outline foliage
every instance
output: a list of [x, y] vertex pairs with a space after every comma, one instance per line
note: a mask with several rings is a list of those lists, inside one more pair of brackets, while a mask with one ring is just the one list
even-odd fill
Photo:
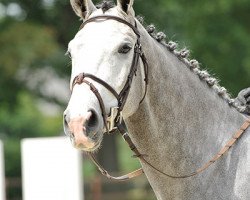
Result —
[[55, 40], [54, 33], [52, 29], [48, 27], [29, 23], [27, 22], [12, 22], [6, 26], [0, 33], [0, 67], [1, 65], [0, 84], [3, 85], [8, 85], [8, 87], [1, 87], [2, 93], [0, 97], [1, 102], [4, 102], [6, 107], [7, 106], [10, 108], [17, 103], [16, 100], [18, 93], [21, 91], [27, 90], [26, 83], [18, 79], [20, 72], [25, 70], [27, 71], [32, 70], [43, 67], [50, 64], [52, 59], [56, 57], [58, 53], [59, 49], [59, 45]]
[[[20, 149], [20, 139], [24, 138], [33, 137], [38, 137], [53, 136], [59, 133], [58, 131], [62, 132], [61, 127], [61, 117], [57, 116], [53, 117], [44, 116], [39, 110], [36, 106], [34, 100], [30, 94], [24, 93], [20, 93], [18, 97], [18, 103], [17, 107], [14, 111], [10, 113], [5, 107], [0, 107], [0, 138], [4, 139], [6, 148], [5, 152], [6, 162], [6, 172], [8, 176], [20, 176], [20, 157], [19, 153]], [[14, 157], [16, 159], [10, 159]], [[15, 156], [18, 155], [18, 157]]]

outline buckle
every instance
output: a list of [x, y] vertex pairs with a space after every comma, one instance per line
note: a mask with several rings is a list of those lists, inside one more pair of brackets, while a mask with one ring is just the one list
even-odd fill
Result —
[[142, 49], [142, 45], [140, 43], [136, 43], [138, 44], [135, 44], [135, 53], [137, 53], [141, 56], [143, 54]]
[[126, 131], [122, 136], [123, 140], [126, 142], [127, 141], [126, 138], [129, 137], [128, 133]]
[[119, 116], [117, 116], [119, 111], [118, 112], [119, 108], [120, 107], [112, 107], [110, 111], [110, 115], [111, 116], [107, 117], [107, 123], [109, 132], [113, 131], [113, 130], [117, 129], [116, 125], [115, 127], [116, 123], [121, 123], [122, 121], [122, 113], [120, 112]]

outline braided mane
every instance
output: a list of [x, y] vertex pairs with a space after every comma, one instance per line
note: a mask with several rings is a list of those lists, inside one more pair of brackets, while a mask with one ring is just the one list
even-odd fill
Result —
[[[200, 64], [197, 60], [189, 58], [190, 54], [190, 52], [187, 48], [179, 49], [178, 50], [178, 45], [176, 42], [172, 41], [166, 41], [166, 34], [162, 32], [156, 32], [156, 27], [152, 24], [148, 26], [144, 24], [144, 19], [140, 16], [136, 16], [137, 20], [143, 25], [152, 38], [154, 38], [159, 43], [165, 47], [181, 61], [185, 64], [186, 67], [190, 69], [190, 71], [197, 75], [200, 79], [200, 80], [206, 82], [209, 87], [217, 93], [219, 97], [220, 97], [227, 102], [229, 106], [234, 108], [241, 113], [242, 113], [246, 110], [246, 106], [242, 106], [234, 100], [236, 99], [231, 98], [231, 95], [227, 92], [226, 88], [220, 86], [219, 84], [219, 80], [211, 76], [208, 71], [200, 69]], [[111, 8], [115, 7], [115, 4], [111, 1], [104, 1], [97, 5], [97, 8], [101, 8], [102, 9], [104, 13]]]

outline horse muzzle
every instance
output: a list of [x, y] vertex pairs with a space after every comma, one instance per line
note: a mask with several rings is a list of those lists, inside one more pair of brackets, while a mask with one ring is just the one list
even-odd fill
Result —
[[98, 131], [98, 118], [96, 112], [92, 110], [86, 113], [86, 114], [72, 118], [71, 119], [69, 115], [65, 110], [64, 119], [64, 128], [65, 134], [69, 136], [74, 147], [81, 150], [88, 151], [93, 151], [99, 147], [101, 139], [100, 131]]

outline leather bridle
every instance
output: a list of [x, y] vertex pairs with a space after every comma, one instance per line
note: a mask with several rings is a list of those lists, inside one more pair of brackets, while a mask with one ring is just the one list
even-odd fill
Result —
[[[80, 84], [84, 83], [89, 85], [90, 89], [94, 94], [98, 100], [101, 110], [104, 124], [107, 134], [118, 129], [133, 151], [137, 151], [137, 155], [139, 158], [139, 152], [128, 135], [125, 130], [127, 130], [125, 123], [122, 116], [122, 111], [126, 103], [130, 90], [133, 79], [138, 69], [139, 61], [139, 57], [142, 60], [145, 78], [144, 77], [145, 85], [145, 89], [144, 94], [140, 102], [140, 105], [145, 98], [147, 92], [148, 78], [148, 64], [145, 56], [142, 50], [142, 47], [140, 41], [140, 34], [137, 28], [136, 21], [134, 26], [130, 23], [123, 19], [115, 16], [105, 15], [93, 17], [84, 22], [80, 27], [81, 30], [85, 25], [92, 22], [100, 22], [108, 20], [114, 20], [124, 24], [130, 27], [136, 35], [137, 37], [136, 43], [134, 47], [134, 53], [132, 62], [128, 76], [125, 84], [122, 90], [118, 94], [115, 89], [106, 82], [92, 74], [86, 73], [81, 73], [75, 77], [72, 83], [72, 90], [76, 84]], [[98, 83], [106, 88], [116, 98], [118, 103], [116, 107], [112, 107], [109, 116], [107, 115], [103, 99], [97, 88], [94, 85], [94, 84], [84, 78], [90, 79]], [[124, 176], [116, 177], [111, 176], [98, 162], [95, 157], [92, 153], [87, 153], [96, 165], [103, 175], [109, 178], [122, 181], [138, 176], [144, 172], [141, 168]]]
[[[145, 155], [141, 154], [137, 148], [132, 141], [127, 132], [127, 128], [125, 123], [122, 117], [122, 111], [126, 103], [130, 90], [133, 79], [136, 74], [138, 68], [139, 58], [141, 58], [144, 67], [145, 83], [145, 91], [140, 103], [144, 100], [147, 92], [148, 78], [148, 65], [147, 60], [142, 50], [142, 47], [140, 41], [140, 34], [137, 28], [136, 21], [134, 25], [121, 18], [115, 16], [105, 15], [93, 17], [87, 20], [81, 25], [80, 29], [84, 28], [85, 25], [92, 22], [100, 22], [108, 20], [114, 20], [124, 24], [128, 26], [133, 30], [137, 37], [136, 43], [134, 47], [134, 53], [132, 62], [126, 83], [120, 93], [117, 93], [115, 89], [106, 82], [92, 74], [85, 73], [81, 73], [74, 78], [72, 85], [72, 91], [76, 84], [80, 84], [84, 83], [89, 85], [90, 89], [94, 94], [98, 100], [101, 110], [104, 124], [107, 134], [117, 129], [128, 144], [131, 150], [135, 153], [134, 157], [139, 158], [141, 162], [145, 163], [147, 165], [151, 168], [163, 175], [172, 178], [186, 178], [194, 176], [202, 172], [206, 169], [228, 151], [248, 128], [250, 125], [250, 119], [247, 119], [241, 127], [219, 152], [209, 161], [201, 167], [192, 173], [186, 175], [174, 176], [161, 171], [152, 164], [145, 159]], [[85, 79], [86, 78], [90, 79], [100, 84], [106, 88], [116, 98], [118, 103], [117, 107], [112, 107], [109, 116], [107, 115], [103, 99], [98, 90], [93, 83]], [[143, 172], [142, 168], [125, 175], [117, 177], [112, 176], [101, 166], [92, 153], [87, 153], [103, 175], [110, 179], [122, 181], [130, 179], [138, 176], [142, 174]]]
[[[117, 123], [122, 121], [122, 111], [126, 103], [130, 90], [133, 79], [136, 74], [138, 68], [139, 58], [142, 60], [144, 68], [145, 80], [144, 78], [145, 84], [145, 91], [140, 103], [144, 100], [147, 92], [148, 78], [148, 64], [145, 56], [142, 50], [140, 40], [140, 35], [136, 25], [134, 26], [128, 22], [121, 18], [114, 16], [106, 15], [102, 15], [91, 18], [87, 20], [81, 25], [81, 29], [87, 24], [93, 22], [100, 22], [108, 20], [114, 20], [124, 24], [128, 26], [133, 30], [137, 37], [136, 43], [134, 47], [134, 53], [132, 62], [126, 83], [118, 95], [115, 89], [106, 82], [92, 74], [85, 73], [81, 73], [75, 77], [72, 84], [74, 85], [84, 83], [89, 85], [91, 90], [97, 98], [99, 102], [105, 127], [107, 133], [111, 132], [117, 128], [115, 126]], [[116, 98], [118, 103], [116, 107], [111, 108], [110, 116], [108, 116], [105, 110], [105, 106], [102, 98], [96, 87], [90, 82], [85, 79], [86, 78], [91, 79], [105, 87], [108, 91], [112, 93], [115, 98]]]

